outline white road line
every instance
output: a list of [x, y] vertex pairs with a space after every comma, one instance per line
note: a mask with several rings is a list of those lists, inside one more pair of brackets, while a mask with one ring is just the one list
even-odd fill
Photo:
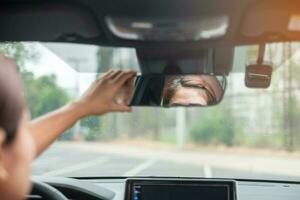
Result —
[[48, 157], [47, 159], [41, 158], [43, 159], [39, 159], [33, 162], [32, 167], [36, 167], [42, 165], [46, 165], [56, 162], [60, 159], [58, 156], [53, 156], [55, 157]]
[[213, 176], [212, 169], [210, 165], [204, 165], [203, 168], [204, 177], [207, 178], [212, 178]]
[[97, 165], [102, 164], [108, 161], [108, 158], [100, 158], [102, 159], [98, 159], [89, 161], [75, 165], [67, 167], [60, 169], [47, 172], [42, 175], [46, 176], [56, 176], [77, 171], [91, 167]]
[[149, 159], [151, 160], [146, 160], [146, 161], [138, 165], [125, 173], [123, 176], [134, 176], [141, 172], [142, 171], [150, 167], [156, 163], [157, 161], [157, 159]]

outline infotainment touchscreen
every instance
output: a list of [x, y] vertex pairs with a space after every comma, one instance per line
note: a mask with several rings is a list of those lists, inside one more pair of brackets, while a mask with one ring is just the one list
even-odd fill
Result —
[[126, 189], [125, 200], [235, 200], [235, 181], [218, 181], [186, 180], [164, 180], [142, 179], [128, 179], [126, 183]]

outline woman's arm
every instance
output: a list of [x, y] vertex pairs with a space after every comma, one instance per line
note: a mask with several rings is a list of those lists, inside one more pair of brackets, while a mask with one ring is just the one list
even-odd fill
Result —
[[37, 152], [37, 156], [39, 155], [51, 144], [66, 130], [76, 123], [80, 119], [87, 116], [92, 115], [102, 115], [109, 112], [129, 112], [132, 110], [129, 106], [122, 104], [117, 104], [115, 99], [117, 94], [121, 89], [125, 83], [136, 74], [133, 72], [126, 72], [119, 70], [115, 71], [110, 71], [101, 78], [95, 82], [90, 87], [82, 97], [77, 101], [69, 104], [59, 109], [36, 119], [31, 122], [30, 127], [36, 146]]

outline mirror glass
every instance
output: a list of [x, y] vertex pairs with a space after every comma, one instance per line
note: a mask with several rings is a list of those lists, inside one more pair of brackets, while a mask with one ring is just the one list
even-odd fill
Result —
[[119, 103], [124, 103], [129, 104], [132, 106], [154, 106], [165, 107], [188, 106], [200, 106], [204, 107], [218, 104], [222, 100], [226, 87], [226, 77], [222, 76], [204, 75], [140, 75], [131, 80], [128, 81], [118, 96], [116, 100]]

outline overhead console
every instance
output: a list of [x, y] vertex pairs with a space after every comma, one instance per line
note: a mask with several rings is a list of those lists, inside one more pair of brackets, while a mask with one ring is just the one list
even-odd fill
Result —
[[182, 199], [193, 200], [236, 200], [236, 185], [235, 181], [221, 180], [199, 180], [188, 179], [184, 180], [164, 179], [127, 179], [126, 183], [125, 200], [184, 200]]

